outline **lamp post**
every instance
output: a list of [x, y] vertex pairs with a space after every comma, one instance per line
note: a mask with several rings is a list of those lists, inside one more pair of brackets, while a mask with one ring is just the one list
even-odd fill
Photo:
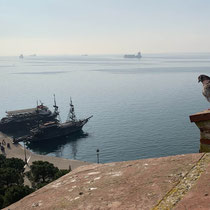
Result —
[[99, 149], [96, 150], [97, 154], [97, 162], [99, 165]]

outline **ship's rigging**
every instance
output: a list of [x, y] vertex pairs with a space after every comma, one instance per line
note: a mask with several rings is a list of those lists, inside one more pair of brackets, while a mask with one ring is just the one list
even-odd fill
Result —
[[69, 106], [70, 104], [70, 109], [68, 114], [66, 122], [70, 122], [71, 121], [75, 122], [76, 121], [76, 117], [75, 112], [74, 105], [73, 105], [71, 97], [70, 98], [70, 102]]

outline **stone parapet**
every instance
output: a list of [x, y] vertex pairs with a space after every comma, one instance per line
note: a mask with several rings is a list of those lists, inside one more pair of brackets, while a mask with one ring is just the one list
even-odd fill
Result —
[[190, 121], [195, 123], [200, 130], [200, 152], [210, 152], [210, 110], [204, 110], [204, 111], [194, 114], [190, 116]]
[[95, 164], [83, 166], [76, 169], [17, 202], [4, 209], [7, 210], [67, 210], [149, 210], [165, 210], [169, 209], [180, 210], [185, 210], [210, 209], [210, 189], [209, 185], [210, 163], [210, 153], [198, 153], [196, 154], [190, 154], [148, 159], [102, 164]]

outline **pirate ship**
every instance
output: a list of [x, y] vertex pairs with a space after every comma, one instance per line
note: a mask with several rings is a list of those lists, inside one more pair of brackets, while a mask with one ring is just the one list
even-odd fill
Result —
[[[88, 117], [88, 118], [77, 120], [75, 113], [74, 106], [71, 99], [70, 100], [70, 108], [66, 122], [62, 123], [59, 121], [53, 121], [49, 122], [39, 125], [35, 128], [30, 130], [30, 134], [14, 139], [14, 143], [21, 142], [21, 141], [28, 142], [38, 142], [46, 140], [50, 140], [61, 137], [66, 136], [68, 136], [73, 133], [81, 131], [83, 127], [93, 116]], [[56, 107], [56, 102], [55, 105]]]

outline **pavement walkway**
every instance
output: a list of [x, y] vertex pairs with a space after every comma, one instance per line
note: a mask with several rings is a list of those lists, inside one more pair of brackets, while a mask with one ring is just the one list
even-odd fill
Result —
[[[91, 164], [91, 163], [83, 161], [66, 159], [62, 158], [49, 156], [45, 155], [41, 155], [35, 154], [29, 150], [24, 150], [24, 147], [20, 144], [19, 143], [15, 144], [11, 143], [14, 141], [10, 137], [0, 132], [0, 143], [4, 146], [5, 150], [6, 151], [1, 151], [0, 149], [0, 154], [3, 154], [8, 158], [14, 157], [19, 158], [25, 161], [25, 153], [28, 165], [29, 166], [31, 165], [33, 161], [41, 160], [43, 161], [47, 161], [54, 164], [54, 166], [58, 167], [60, 169], [69, 169], [70, 166], [72, 170], [80, 166], [85, 165]], [[10, 144], [10, 148], [7, 147], [8, 142]], [[5, 144], [3, 145], [2, 143], [4, 139]]]

